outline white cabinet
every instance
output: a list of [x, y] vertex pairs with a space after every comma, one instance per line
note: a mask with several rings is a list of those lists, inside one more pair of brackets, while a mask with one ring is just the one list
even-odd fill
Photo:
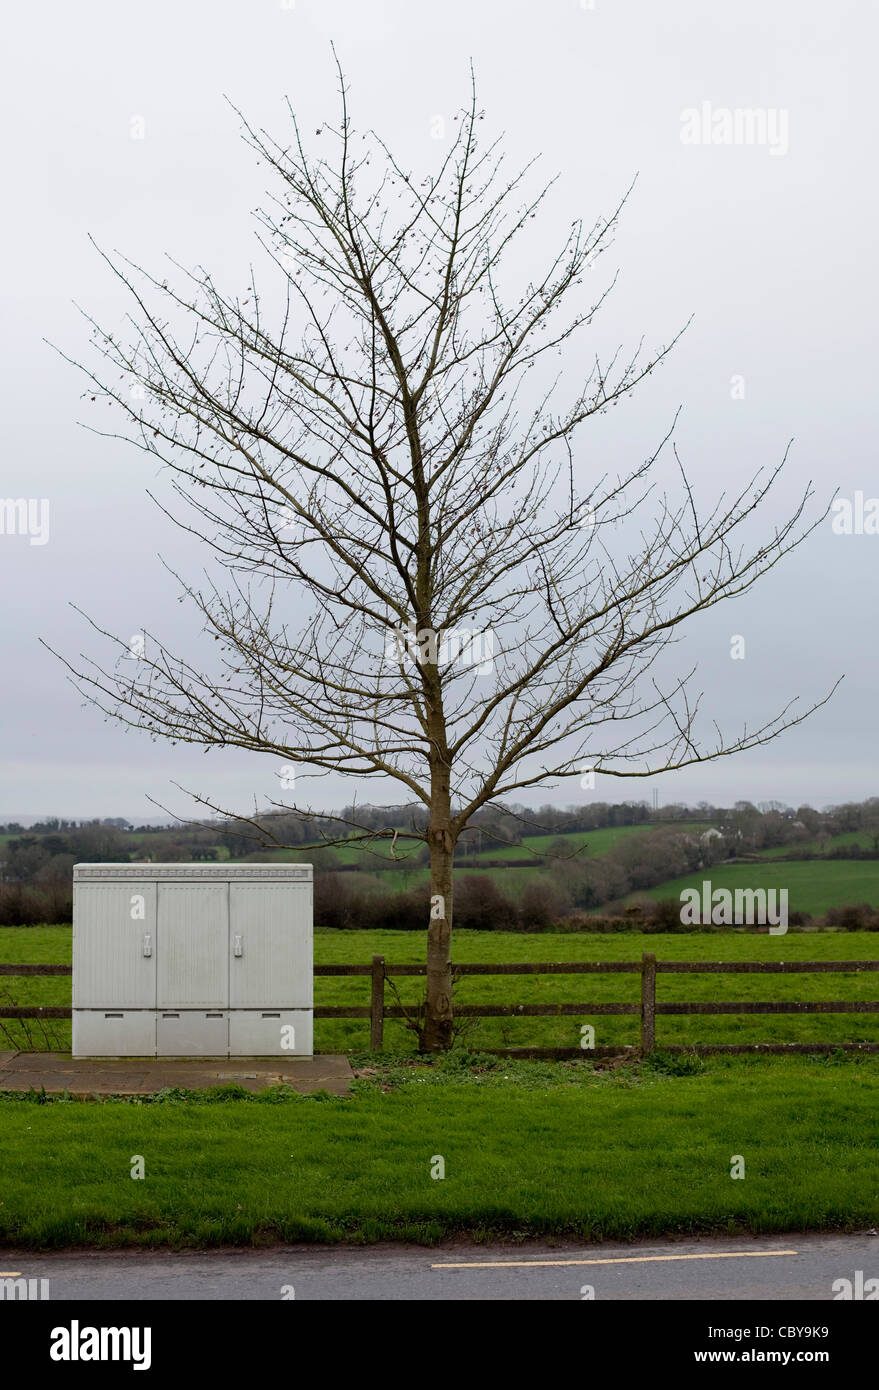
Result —
[[312, 1054], [313, 984], [312, 869], [309, 865], [129, 864], [77, 864], [74, 871], [73, 992], [73, 1052], [75, 1056], [302, 1056]]

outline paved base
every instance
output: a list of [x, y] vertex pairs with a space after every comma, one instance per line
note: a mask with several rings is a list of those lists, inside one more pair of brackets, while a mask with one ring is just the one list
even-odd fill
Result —
[[170, 1086], [198, 1090], [234, 1084], [253, 1092], [284, 1083], [303, 1095], [323, 1090], [336, 1095], [348, 1095], [353, 1076], [348, 1058], [343, 1055], [318, 1055], [311, 1058], [165, 1058], [73, 1059], [69, 1054], [5, 1052], [0, 1053], [0, 1092], [42, 1090], [51, 1093], [66, 1092], [76, 1097], [151, 1094]]

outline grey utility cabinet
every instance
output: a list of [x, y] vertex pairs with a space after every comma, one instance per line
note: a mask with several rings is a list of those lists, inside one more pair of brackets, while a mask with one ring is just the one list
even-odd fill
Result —
[[73, 953], [73, 1056], [311, 1056], [313, 1047], [313, 901], [312, 866], [265, 863], [261, 865], [116, 863], [74, 866]]

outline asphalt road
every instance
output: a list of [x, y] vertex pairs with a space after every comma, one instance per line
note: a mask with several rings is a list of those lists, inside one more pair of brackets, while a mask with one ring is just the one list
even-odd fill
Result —
[[48, 1280], [48, 1296], [52, 1301], [77, 1300], [367, 1300], [580, 1300], [591, 1295], [596, 1300], [836, 1300], [835, 1281], [848, 1278], [856, 1289], [859, 1270], [863, 1281], [879, 1277], [879, 1235], [804, 1235], [655, 1242], [650, 1244], [585, 1246], [564, 1245], [482, 1246], [462, 1242], [435, 1248], [389, 1245], [360, 1248], [299, 1246], [207, 1252], [68, 1252], [44, 1254], [0, 1250], [0, 1275]]

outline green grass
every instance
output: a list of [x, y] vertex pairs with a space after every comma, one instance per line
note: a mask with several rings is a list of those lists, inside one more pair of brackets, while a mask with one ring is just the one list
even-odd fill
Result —
[[[655, 952], [659, 960], [858, 960], [879, 958], [879, 933], [793, 933], [776, 937], [733, 932], [685, 934], [530, 934], [457, 931], [454, 936], [453, 959], [458, 962], [579, 961], [639, 960], [644, 950]], [[784, 1042], [823, 1043], [879, 1041], [879, 1014], [660, 1016], [657, 1022], [659, 1044]], [[819, 975], [660, 975], [658, 1000], [874, 1000], [879, 998], [879, 973]], [[636, 1043], [638, 1039], [638, 1017], [595, 1016], [585, 1007], [581, 1016], [461, 1020], [461, 1042], [472, 1048], [515, 1046], [578, 1046], [581, 1024], [594, 1025], [596, 1046]], [[591, 976], [492, 976], [461, 979], [455, 992], [458, 1003], [526, 1003], [638, 1001], [638, 976]], [[389, 964], [424, 961], [424, 933], [319, 931], [315, 933], [315, 960], [327, 964], [368, 962], [373, 954], [383, 954]], [[70, 927], [0, 928], [0, 961], [70, 961]], [[70, 1004], [70, 977], [8, 977], [0, 985], [21, 1004]], [[340, 1052], [365, 1048], [369, 1032], [366, 1020], [315, 1020], [317, 1051]], [[319, 978], [315, 983], [315, 1003], [366, 1005], [369, 1001], [369, 979]], [[396, 1050], [414, 1050], [414, 1038], [401, 1021], [386, 1021], [385, 1044]], [[395, 984], [403, 1003], [414, 1003], [424, 990], [421, 978], [400, 978]], [[24, 1025], [0, 1019], [20, 1047], [45, 1046], [37, 1035], [30, 1044], [19, 1032]], [[69, 1047], [69, 1023], [55, 1022], [47, 1024], [58, 1047]], [[394, 991], [387, 987], [387, 1004], [395, 1003]]]
[[[710, 880], [713, 889], [774, 888], [788, 890], [789, 912], [802, 911], [819, 917], [832, 908], [848, 904], [867, 903], [879, 906], [879, 860], [853, 861], [836, 861], [768, 862], [728, 865], [717, 864], [693, 874], [673, 879], [623, 899], [628, 902], [644, 896], [654, 899], [678, 898], [683, 888], [701, 888], [702, 880]], [[607, 909], [597, 909], [599, 914]]]
[[[460, 1232], [479, 1238], [545, 1236], [624, 1240], [670, 1233], [858, 1229], [879, 1222], [879, 1067], [867, 1060], [836, 1063], [806, 1059], [715, 1059], [670, 1073], [659, 1063], [603, 1073], [586, 1064], [481, 1064], [477, 1057], [437, 1068], [379, 1068], [348, 1098], [296, 1097], [289, 1094], [169, 1096], [158, 1102], [112, 1100], [96, 1103], [0, 1099], [3, 1162], [0, 1171], [0, 1240], [12, 1246], [247, 1245], [275, 1241], [367, 1241], [397, 1239], [431, 1243]], [[130, 1178], [132, 1155], [144, 1156], [145, 1179]], [[745, 1178], [730, 1178], [732, 1155], [744, 1156]], [[446, 1162], [443, 1181], [429, 1176], [437, 1155]]]

